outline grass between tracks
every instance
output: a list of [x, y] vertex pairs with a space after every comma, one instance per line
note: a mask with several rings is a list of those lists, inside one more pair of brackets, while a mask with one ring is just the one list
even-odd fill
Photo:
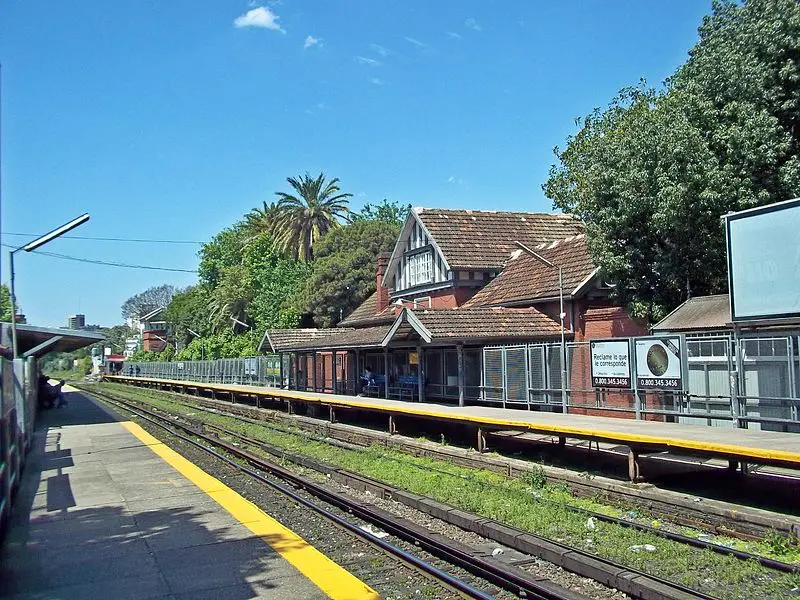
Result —
[[[568, 510], [566, 504], [620, 517], [620, 510], [590, 500], [574, 498], [564, 486], [548, 484], [543, 472], [535, 470], [526, 479], [511, 479], [494, 472], [460, 467], [446, 461], [417, 457], [376, 445], [356, 451], [309, 439], [298, 432], [282, 431], [230, 417], [202, 412], [155, 391], [135, 390], [123, 385], [105, 383], [99, 387], [124, 397], [148, 402], [157, 408], [219, 425], [265, 442], [390, 484], [398, 487], [584, 550], [660, 577], [675, 581], [723, 599], [743, 599], [792, 597], [792, 589], [800, 586], [800, 576], [781, 573], [763, 567], [754, 561], [743, 561], [613, 524], [598, 521], [589, 526], [585, 516]], [[760, 544], [738, 544], [742, 549], [788, 562], [800, 562], [800, 552], [796, 545], [777, 538]], [[644, 550], [645, 545], [656, 547], [653, 551]], [[687, 530], [686, 535], [697, 534]]]

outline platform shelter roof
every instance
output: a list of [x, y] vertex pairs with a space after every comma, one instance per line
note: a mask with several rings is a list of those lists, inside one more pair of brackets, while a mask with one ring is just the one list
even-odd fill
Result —
[[728, 294], [719, 294], [692, 298], [684, 302], [658, 323], [651, 328], [655, 332], [679, 332], [725, 330], [731, 330], [731, 322], [729, 298]]
[[[81, 330], [42, 327], [25, 324], [17, 324], [18, 356], [23, 357], [39, 357], [50, 352], [70, 352], [96, 343], [105, 340], [105, 336], [100, 333]], [[12, 336], [10, 323], [2, 322], [0, 326], [2, 330], [2, 341], [4, 346], [10, 348]]]

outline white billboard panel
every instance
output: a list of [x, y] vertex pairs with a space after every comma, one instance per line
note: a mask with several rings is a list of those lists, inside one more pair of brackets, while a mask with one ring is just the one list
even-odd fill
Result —
[[628, 338], [614, 340], [591, 340], [590, 345], [592, 386], [598, 388], [631, 388], [630, 344]]
[[636, 381], [638, 389], [650, 389], [683, 390], [683, 371], [682, 340], [680, 336], [668, 336], [634, 338], [636, 365]]
[[732, 320], [736, 322], [765, 319], [777, 319], [800, 316], [800, 199], [795, 199], [725, 216], [727, 238], [729, 287]]

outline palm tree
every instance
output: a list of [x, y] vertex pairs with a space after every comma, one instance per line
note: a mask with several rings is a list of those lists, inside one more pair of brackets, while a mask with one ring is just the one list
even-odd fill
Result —
[[[339, 226], [338, 217], [347, 220], [349, 212], [347, 203], [352, 194], [342, 193], [338, 185], [340, 179], [336, 178], [326, 182], [324, 172], [314, 179], [307, 172], [302, 178], [287, 178], [288, 182], [297, 193], [297, 196], [283, 192], [276, 192], [279, 199], [274, 208], [276, 216], [272, 230], [277, 245], [299, 259], [307, 261], [313, 259], [313, 245], [331, 229]], [[265, 203], [265, 210], [260, 212], [266, 212], [268, 207]]]
[[256, 236], [262, 233], [268, 232], [272, 232], [278, 219], [277, 203], [268, 204], [265, 200], [262, 208], [255, 208], [245, 215], [244, 225], [249, 234]]

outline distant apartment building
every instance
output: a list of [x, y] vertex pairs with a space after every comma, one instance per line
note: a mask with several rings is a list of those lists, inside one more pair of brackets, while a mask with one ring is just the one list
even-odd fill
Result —
[[84, 329], [86, 325], [85, 314], [76, 314], [69, 317], [67, 321], [67, 328], [72, 329]]

